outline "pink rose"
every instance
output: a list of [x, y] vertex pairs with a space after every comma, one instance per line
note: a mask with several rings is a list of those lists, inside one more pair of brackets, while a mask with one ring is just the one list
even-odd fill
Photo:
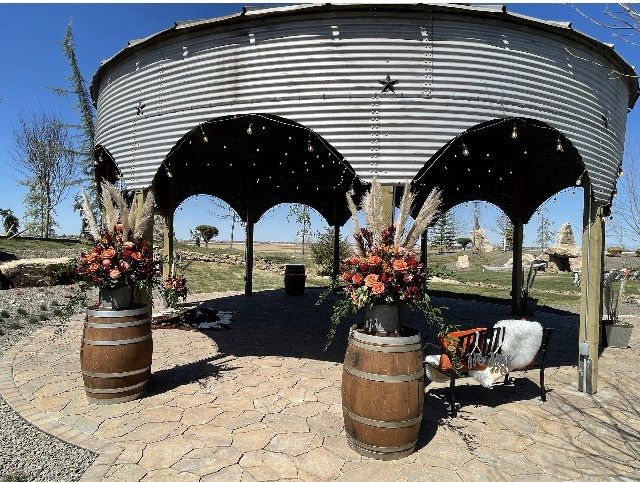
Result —
[[102, 264], [103, 266], [108, 268], [111, 264], [111, 261], [108, 259], [106, 259], [102, 261]]
[[119, 270], [115, 269], [114, 269], [109, 272], [109, 276], [113, 279], [115, 279], [119, 278], [121, 274]]

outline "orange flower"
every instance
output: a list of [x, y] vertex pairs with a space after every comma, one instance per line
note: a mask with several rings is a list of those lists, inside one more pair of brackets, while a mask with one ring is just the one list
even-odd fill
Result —
[[109, 276], [113, 279], [115, 279], [119, 278], [121, 274], [119, 270], [115, 269], [114, 269], [109, 272]]
[[342, 279], [343, 281], [348, 282], [351, 278], [351, 274], [349, 272], [345, 272], [344, 274], [343, 272]]
[[372, 293], [375, 295], [379, 295], [385, 292], [385, 287], [383, 283], [379, 282], [375, 282], [372, 287]]
[[397, 259], [393, 261], [393, 268], [398, 271], [405, 271], [409, 268], [407, 264], [404, 260], [400, 259]]
[[378, 280], [378, 275], [376, 274], [370, 274], [366, 276], [364, 280], [366, 286], [371, 288], [375, 282], [376, 283]]
[[111, 258], [115, 255], [115, 249], [113, 248], [108, 248], [101, 253], [101, 257], [104, 259]]
[[362, 284], [363, 280], [363, 276], [357, 273], [355, 274], [354, 274], [351, 280], [354, 284], [358, 285]]
[[89, 268], [90, 273], [91, 272], [93, 272], [97, 271], [98, 267], [99, 266], [95, 263], [92, 263]]
[[142, 259], [142, 254], [139, 252], [133, 252], [131, 255], [131, 256], [134, 260], [139, 261]]
[[379, 256], [373, 255], [369, 258], [369, 263], [375, 265], [379, 264], [383, 261], [382, 260]]

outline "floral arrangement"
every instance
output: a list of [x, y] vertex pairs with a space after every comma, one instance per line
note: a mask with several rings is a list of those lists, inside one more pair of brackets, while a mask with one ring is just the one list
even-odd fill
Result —
[[76, 273], [86, 281], [101, 288], [113, 289], [125, 286], [134, 286], [151, 280], [156, 274], [156, 267], [148, 245], [144, 240], [124, 235], [121, 225], [116, 225], [113, 235], [105, 230], [98, 238], [94, 238], [94, 247], [87, 252], [80, 255], [76, 265]]
[[152, 256], [152, 250], [142, 237], [153, 216], [153, 197], [150, 193], [143, 203], [135, 201], [130, 207], [112, 183], [103, 182], [101, 197], [104, 223], [100, 230], [90, 207], [87, 195], [83, 192], [82, 211], [89, 228], [88, 239], [95, 245], [89, 251], [80, 255], [76, 262], [75, 271], [84, 281], [102, 288], [112, 289], [128, 286], [141, 285], [152, 282], [157, 273], [157, 268]]
[[188, 293], [186, 277], [174, 274], [168, 277], [161, 286], [161, 292], [169, 307], [176, 308], [180, 299], [184, 302]]
[[427, 292], [428, 274], [412, 249], [422, 233], [436, 218], [442, 195], [436, 190], [432, 191], [423, 204], [412, 227], [405, 229], [415, 197], [411, 192], [409, 183], [405, 184], [397, 224], [386, 227], [380, 184], [375, 178], [368, 193], [364, 197], [362, 203], [367, 228], [360, 227], [358, 209], [349, 193], [347, 193], [347, 200], [352, 217], [355, 242], [354, 255], [342, 261], [340, 280], [335, 284], [320, 298], [319, 303], [332, 291], [338, 288], [343, 294], [334, 305], [329, 328], [327, 346], [331, 343], [338, 325], [348, 317], [363, 308], [368, 308], [374, 305], [395, 305], [404, 304], [424, 312], [428, 321], [439, 325], [439, 332], [443, 333], [449, 328], [445, 326], [439, 309], [432, 307]]

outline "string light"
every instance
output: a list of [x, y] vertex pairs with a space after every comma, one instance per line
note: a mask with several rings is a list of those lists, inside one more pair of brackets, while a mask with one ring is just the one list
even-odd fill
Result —
[[252, 127], [252, 123], [250, 123], [248, 127], [246, 132], [247, 132], [248, 135], [252, 135], [253, 131]]
[[465, 156], [469, 156], [469, 151], [466, 145], [463, 142], [462, 147], [462, 154]]
[[557, 151], [562, 152], [564, 151], [562, 143], [560, 136], [559, 136], [557, 140], [556, 149]]
[[518, 135], [517, 129], [515, 125], [514, 124], [511, 134], [511, 138], [513, 139], [517, 139]]
[[201, 124], [200, 127], [202, 135], [202, 139], [204, 143], [208, 143], [208, 138], [205, 133]]

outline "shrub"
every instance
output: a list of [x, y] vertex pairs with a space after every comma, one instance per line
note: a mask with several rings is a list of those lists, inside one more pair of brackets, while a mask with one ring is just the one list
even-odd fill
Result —
[[16, 311], [17, 314], [22, 317], [26, 317], [29, 314], [27, 310], [21, 307], [19, 307]]
[[638, 256], [640, 256], [640, 247], [635, 250], [635, 254]]
[[607, 249], [607, 254], [610, 256], [618, 256], [622, 254], [622, 247], [618, 246], [612, 246]]
[[6, 326], [10, 329], [18, 329], [22, 328], [22, 324], [21, 323], [17, 321], [14, 321], [10, 323]]
[[10, 314], [7, 310], [4, 310], [0, 311], [0, 318], [10, 318]]
[[40, 323], [40, 319], [39, 317], [35, 315], [31, 315], [28, 319], [28, 323], [33, 324], [38, 324]]
[[[325, 231], [317, 233], [316, 242], [311, 245], [312, 256], [320, 275], [332, 275], [333, 259], [333, 248], [334, 232], [333, 228], [329, 227]], [[339, 252], [341, 260], [349, 256], [350, 247], [346, 239], [341, 238], [339, 242]]]
[[42, 311], [46, 311], [48, 310], [48, 306], [44, 303], [40, 304], [40, 310]]

